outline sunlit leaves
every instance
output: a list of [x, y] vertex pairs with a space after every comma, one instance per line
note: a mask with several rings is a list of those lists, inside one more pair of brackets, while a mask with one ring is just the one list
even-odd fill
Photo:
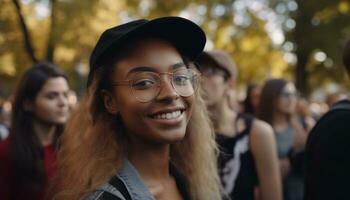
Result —
[[[294, 73], [297, 53], [311, 54], [304, 70], [312, 74], [309, 83], [313, 88], [325, 78], [330, 79], [336, 77], [335, 81], [341, 81], [339, 74], [343, 72], [341, 68], [340, 56], [341, 46], [346, 36], [350, 35], [350, 4], [348, 0], [272, 0], [268, 1], [238, 0], [195, 0], [191, 1], [183, 0], [87, 0], [82, 1], [72, 0], [56, 0], [55, 9], [55, 21], [53, 37], [55, 45], [54, 61], [65, 69], [73, 78], [76, 71], [77, 66], [83, 66], [85, 72], [88, 67], [88, 60], [92, 49], [102, 31], [112, 26], [138, 18], [146, 18], [150, 19], [163, 16], [176, 15], [191, 19], [205, 30], [208, 40], [207, 49], [216, 48], [223, 49], [229, 52], [235, 60], [240, 71], [239, 83], [244, 84], [249, 81], [259, 81], [271, 76], [278, 77], [282, 76], [291, 78]], [[19, 76], [31, 63], [24, 49], [22, 34], [18, 24], [18, 19], [11, 1], [7, 0], [0, 0], [1, 11], [0, 16], [0, 76]], [[50, 0], [22, 0], [23, 13], [27, 22], [37, 57], [44, 60], [46, 53], [49, 34], [51, 7], [48, 6]], [[316, 62], [312, 53], [316, 50], [324, 52], [328, 57], [320, 62]], [[272, 2], [268, 6], [266, 2]], [[298, 36], [295, 31], [299, 31]]]

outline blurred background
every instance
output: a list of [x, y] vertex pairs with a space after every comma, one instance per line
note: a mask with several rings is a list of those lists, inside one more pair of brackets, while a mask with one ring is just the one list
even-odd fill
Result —
[[344, 90], [344, 86], [349, 85], [349, 81], [343, 68], [341, 60], [341, 51], [346, 38], [350, 38], [350, 0], [344, 0], [194, 0], [190, 1], [184, 0], [86, 0], [82, 1], [74, 0], [0, 0], [0, 97], [6, 99], [10, 97], [21, 74], [35, 62], [47, 60], [55, 63], [62, 67], [68, 74], [70, 78], [70, 84], [79, 97], [84, 90], [88, 68], [88, 62], [91, 51], [102, 31], [109, 27], [138, 18], [153, 18], [163, 16], [175, 15], [187, 18], [199, 24], [206, 32], [208, 41], [206, 46], [208, 50], [215, 48], [223, 49], [230, 52], [239, 69], [239, 85], [240, 91], [244, 91], [248, 83], [260, 83], [269, 78], [284, 78], [294, 81], [300, 92], [316, 101], [325, 101], [326, 95], [347, 95], [348, 91]]

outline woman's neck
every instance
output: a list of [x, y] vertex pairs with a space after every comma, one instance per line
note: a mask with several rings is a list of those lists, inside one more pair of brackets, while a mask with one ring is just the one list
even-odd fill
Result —
[[53, 138], [56, 130], [56, 126], [52, 124], [42, 123], [36, 120], [34, 120], [33, 125], [34, 130], [42, 145], [43, 146], [47, 146], [52, 144]]
[[132, 143], [134, 144], [129, 144], [128, 153], [128, 158], [137, 170], [141, 176], [145, 181], [150, 180], [152, 181], [161, 180], [170, 176], [169, 172], [170, 150], [170, 145], [166, 144], [162, 145], [148, 144], [139, 144], [141, 143], [136, 144]]
[[277, 112], [275, 112], [273, 116], [272, 123], [273, 127], [283, 127], [288, 125], [289, 124], [288, 117], [285, 113]]
[[235, 122], [237, 117], [237, 113], [235, 112], [223, 112], [223, 113], [219, 119], [215, 127], [215, 132], [228, 136], [234, 136], [237, 134], [235, 128]]
[[228, 107], [228, 105], [224, 103], [221, 104], [216, 106], [216, 107], [209, 110], [212, 122], [213, 122], [215, 128], [215, 132], [230, 136], [236, 135], [235, 134], [235, 130], [234, 123], [237, 117], [237, 113], [235, 111]]

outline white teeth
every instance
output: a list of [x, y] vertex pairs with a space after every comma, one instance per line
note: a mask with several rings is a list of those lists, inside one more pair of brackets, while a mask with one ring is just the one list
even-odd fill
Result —
[[173, 119], [177, 118], [181, 115], [181, 111], [174, 111], [174, 112], [159, 114], [154, 116], [155, 119]]

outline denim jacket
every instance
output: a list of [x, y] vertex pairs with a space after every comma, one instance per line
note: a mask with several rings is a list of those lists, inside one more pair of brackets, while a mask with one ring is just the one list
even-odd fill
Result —
[[[115, 177], [112, 178], [112, 180], [118, 179], [123, 186], [123, 190], [118, 190], [113, 181], [102, 186], [89, 196], [86, 200], [99, 200], [114, 199], [127, 200], [126, 196], [123, 196], [122, 192], [127, 192], [130, 196], [131, 200], [156, 200], [152, 195], [135, 168], [128, 160], [125, 160], [120, 170]], [[188, 189], [188, 183], [185, 178], [176, 168], [171, 162], [170, 165], [170, 174], [175, 178], [177, 186], [180, 192], [183, 199], [186, 200], [191, 200]], [[104, 195], [108, 196], [110, 197], [104, 197]]]
[[[127, 190], [132, 200], [155, 200], [148, 189], [148, 188], [144, 183], [142, 179], [135, 168], [133, 166], [128, 160], [125, 160], [123, 164], [121, 169], [116, 176], [121, 180], [126, 187]], [[87, 198], [86, 200], [101, 200], [104, 193], [109, 193], [122, 200], [126, 200], [126, 198], [122, 195], [120, 191], [112, 185], [108, 183], [98, 189]]]

